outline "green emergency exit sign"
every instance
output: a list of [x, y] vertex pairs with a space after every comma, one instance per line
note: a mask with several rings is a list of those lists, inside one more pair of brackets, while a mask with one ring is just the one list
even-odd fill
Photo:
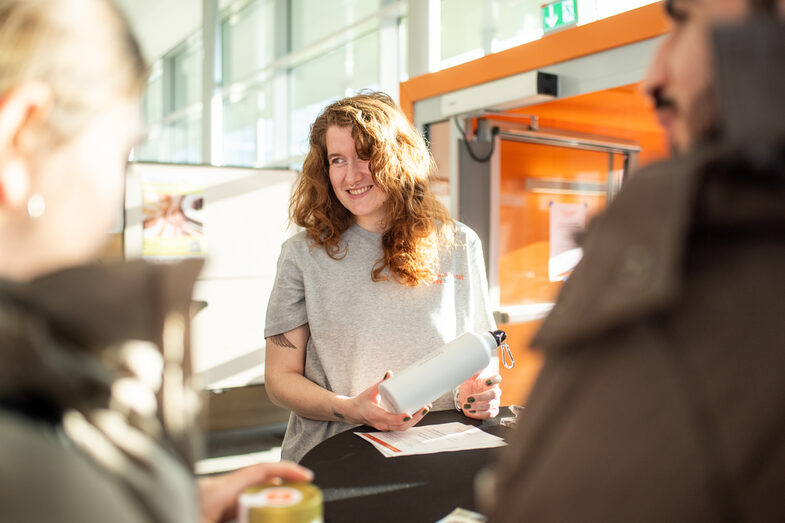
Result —
[[545, 33], [558, 29], [577, 24], [577, 0], [560, 0], [546, 5], [542, 6], [543, 29]]

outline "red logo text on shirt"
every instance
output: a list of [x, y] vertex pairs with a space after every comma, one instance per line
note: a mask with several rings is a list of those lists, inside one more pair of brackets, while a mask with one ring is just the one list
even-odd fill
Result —
[[434, 284], [442, 285], [443, 284], [451, 279], [457, 281], [461, 281], [465, 278], [463, 274], [455, 274], [451, 272], [438, 273], [433, 283]]

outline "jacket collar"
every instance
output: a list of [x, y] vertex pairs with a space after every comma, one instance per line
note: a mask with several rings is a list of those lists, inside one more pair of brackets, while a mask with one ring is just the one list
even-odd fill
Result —
[[55, 336], [75, 345], [89, 349], [99, 349], [117, 342], [134, 339], [156, 342], [160, 340], [161, 326], [166, 312], [176, 309], [187, 313], [194, 283], [203, 263], [201, 260], [188, 260], [175, 265], [154, 264], [138, 261], [115, 264], [76, 267], [56, 272], [25, 283], [0, 280], [0, 300], [36, 314], [44, 319]]
[[78, 267], [61, 271], [24, 283], [0, 279], [0, 399], [36, 398], [41, 402], [51, 401], [58, 410], [106, 401], [112, 383], [116, 378], [112, 365], [105, 361], [107, 354], [104, 349], [131, 340], [147, 341], [161, 347], [165, 319], [170, 312], [177, 312], [188, 319], [192, 288], [202, 265], [202, 260], [190, 260], [174, 265], [154, 265], [140, 261], [108, 265]]

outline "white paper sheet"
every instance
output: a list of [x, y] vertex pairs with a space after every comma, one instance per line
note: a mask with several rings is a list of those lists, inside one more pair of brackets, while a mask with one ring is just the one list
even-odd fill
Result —
[[476, 427], [458, 422], [414, 427], [406, 431], [354, 433], [369, 442], [386, 457], [395, 457], [413, 455], [497, 447], [506, 445], [503, 439], [483, 431]]
[[456, 508], [449, 514], [435, 523], [484, 523], [487, 519], [485, 516], [479, 513], [460, 508]]
[[587, 205], [579, 203], [570, 204], [555, 202], [550, 202], [550, 241], [549, 278], [551, 282], [564, 280], [581, 260], [583, 252], [575, 240], [575, 235], [585, 230], [586, 224]]

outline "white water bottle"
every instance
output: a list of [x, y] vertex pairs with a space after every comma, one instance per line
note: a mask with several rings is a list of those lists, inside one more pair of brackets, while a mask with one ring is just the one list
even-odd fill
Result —
[[506, 340], [506, 332], [499, 330], [480, 333], [467, 332], [425, 356], [388, 380], [383, 381], [379, 386], [382, 407], [392, 413], [410, 413], [437, 399], [489, 365], [494, 350]]

